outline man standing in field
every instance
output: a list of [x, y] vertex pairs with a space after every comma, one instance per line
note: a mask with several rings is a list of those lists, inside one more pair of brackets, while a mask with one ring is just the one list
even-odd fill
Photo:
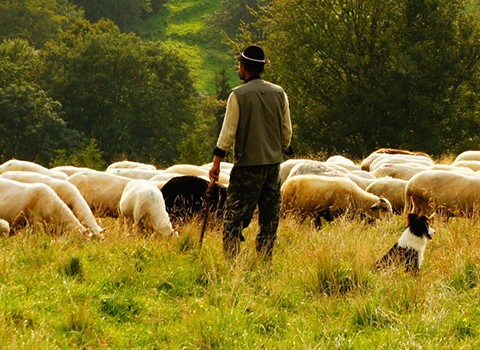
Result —
[[218, 180], [221, 161], [234, 145], [234, 166], [231, 172], [224, 218], [223, 245], [224, 254], [228, 257], [234, 258], [240, 251], [240, 242], [245, 241], [241, 231], [248, 226], [258, 204], [258, 218], [260, 230], [256, 238], [256, 249], [259, 255], [266, 258], [271, 258], [279, 222], [280, 210], [280, 164], [283, 159], [283, 153], [291, 153], [290, 143], [292, 131], [288, 99], [286, 94], [281, 87], [266, 81], [260, 77], [267, 62], [262, 48], [251, 44], [236, 58], [239, 62], [239, 77], [245, 83], [233, 89], [228, 98], [224, 122], [214, 152], [213, 164], [209, 174], [211, 179]]

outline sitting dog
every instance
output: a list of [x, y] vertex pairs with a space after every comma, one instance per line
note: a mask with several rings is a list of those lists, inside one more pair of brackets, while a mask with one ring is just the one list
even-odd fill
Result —
[[424, 252], [427, 244], [427, 241], [431, 239], [435, 231], [429, 227], [429, 218], [423, 215], [420, 216], [414, 213], [409, 213], [407, 217], [408, 219], [408, 225], [407, 227], [399, 239], [394, 245], [373, 267], [377, 270], [381, 270], [393, 265], [394, 266], [404, 265], [407, 272], [411, 272], [418, 274], [423, 261]]

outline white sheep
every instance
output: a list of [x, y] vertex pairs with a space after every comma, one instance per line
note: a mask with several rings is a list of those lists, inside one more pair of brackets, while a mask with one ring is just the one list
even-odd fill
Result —
[[345, 176], [358, 185], [360, 188], [365, 189], [373, 182], [377, 179], [372, 175], [372, 178], [368, 178], [357, 174], [353, 172], [348, 172], [350, 173], [346, 173]]
[[64, 173], [59, 171], [53, 171], [33, 162], [14, 159], [12, 159], [0, 165], [0, 174], [4, 173], [8, 171], [28, 171], [40, 173], [51, 177], [65, 180], [68, 176]]
[[387, 165], [407, 165], [411, 167], [415, 167], [416, 166], [426, 168], [434, 165], [433, 160], [424, 156], [408, 155], [394, 155], [384, 154], [373, 161], [370, 165], [369, 171], [372, 172], [378, 168]]
[[98, 225], [92, 212], [84, 198], [77, 188], [71, 183], [65, 180], [56, 179], [39, 173], [24, 171], [8, 171], [8, 172], [1, 174], [0, 177], [25, 183], [42, 183], [52, 188], [55, 192], [67, 205], [82, 224], [90, 230], [90, 237], [93, 236], [104, 240], [103, 232], [106, 231]]
[[370, 171], [370, 166], [373, 161], [378, 158], [382, 156], [384, 154], [380, 153], [372, 152], [372, 153], [362, 160], [360, 165], [361, 169], [362, 170], [366, 171]]
[[117, 217], [119, 210], [119, 203], [124, 189], [129, 182], [134, 180], [128, 178], [115, 175], [104, 172], [95, 171], [95, 172], [78, 173], [68, 177], [67, 181], [68, 181], [77, 187], [89, 206], [96, 215], [112, 216]]
[[361, 170], [360, 166], [355, 164], [353, 161], [343, 156], [339, 155], [333, 155], [335, 156], [331, 156], [324, 162], [326, 163], [330, 165], [330, 164], [340, 166], [344, 168], [349, 171], [357, 170]]
[[480, 177], [473, 175], [468, 175], [458, 172], [439, 170], [428, 170], [420, 173], [411, 178], [407, 185], [405, 195], [406, 209], [415, 213], [429, 215], [436, 212], [450, 216], [472, 216], [478, 213], [480, 202]]
[[290, 173], [290, 172], [294, 166], [300, 163], [310, 162], [314, 162], [313, 160], [309, 159], [288, 159], [280, 164], [280, 171], [281, 183], [283, 184], [287, 179]]
[[10, 235], [10, 226], [8, 222], [9, 221], [3, 220], [5, 219], [0, 219], [0, 237], [5, 237]]
[[176, 232], [173, 230], [169, 216], [166, 210], [165, 203], [162, 193], [155, 184], [146, 180], [133, 180], [125, 188], [120, 201], [120, 211], [126, 222], [132, 219], [135, 225], [148, 231], [152, 231], [166, 237], [176, 235]]
[[134, 179], [141, 179], [148, 180], [163, 172], [160, 170], [152, 170], [140, 168], [114, 168], [110, 169], [107, 169], [105, 172], [112, 174], [129, 178]]
[[344, 177], [346, 172], [344, 168], [343, 171], [339, 171], [335, 168], [323, 162], [310, 160], [307, 160], [303, 162], [299, 162], [292, 167], [287, 177], [287, 179], [294, 176], [310, 174], [329, 176], [335, 176]]
[[53, 189], [44, 184], [29, 184], [2, 178], [0, 178], [0, 217], [7, 221], [11, 226], [15, 226], [27, 220], [27, 222], [34, 221], [40, 219], [52, 225], [63, 227], [74, 230], [83, 235], [86, 235], [88, 231], [79, 221], [73, 213], [54, 191]]
[[332, 221], [333, 218], [345, 213], [355, 216], [360, 215], [365, 215], [375, 219], [388, 218], [392, 217], [392, 207], [390, 203], [387, 199], [376, 196], [363, 190], [352, 181], [343, 177], [332, 177], [316, 175], [298, 175], [289, 179], [283, 184], [281, 189], [282, 197], [282, 213], [292, 212], [302, 220], [309, 216], [313, 216], [317, 228], [321, 227], [321, 219], [322, 215], [328, 221]]
[[[161, 182], [165, 182], [175, 177], [184, 176], [186, 175], [172, 172], [166, 172], [162, 171], [148, 180], [150, 181], [157, 182], [155, 181]], [[209, 181], [209, 178], [204, 176], [201, 177]]]
[[[376, 178], [372, 175], [368, 178], [364, 176], [360, 176], [352, 171], [348, 171], [347, 169], [335, 164], [331, 163], [309, 160], [305, 162], [300, 162], [293, 166], [287, 178], [299, 175], [313, 174], [317, 175], [328, 176], [345, 177], [351, 180], [363, 189], [364, 189]], [[360, 170], [354, 170], [357, 171], [362, 171]]]
[[[433, 162], [429, 155], [423, 152], [418, 152], [399, 149], [385, 148], [380, 148], [372, 153], [364, 159], [362, 161], [360, 165], [362, 170], [369, 171], [372, 169], [370, 167], [372, 162], [381, 157], [385, 155], [389, 156], [396, 155], [418, 156], [426, 158], [428, 162], [428, 160]], [[419, 159], [418, 158], [413, 159]]]
[[375, 180], [377, 179], [374, 175], [367, 171], [363, 170], [353, 170], [349, 172], [360, 177], [362, 177], [371, 180]]
[[476, 172], [476, 171], [480, 170], [480, 161], [478, 160], [458, 160], [460, 161], [456, 161], [451, 165], [458, 167], [464, 167], [469, 168]]
[[429, 168], [429, 170], [445, 170], [449, 171], [460, 172], [466, 174], [475, 175], [475, 171], [470, 168], [462, 166], [458, 166], [450, 164], [436, 164]]
[[408, 180], [416, 174], [422, 171], [429, 169], [430, 168], [426, 166], [413, 164], [409, 163], [403, 164], [384, 164], [371, 171], [372, 175], [373, 175], [377, 178], [381, 178], [389, 176], [390, 177], [399, 179]]
[[67, 177], [80, 172], [95, 172], [96, 170], [90, 168], [84, 167], [79, 167], [68, 165], [64, 165], [66, 166], [57, 166], [49, 169], [52, 171], [66, 173]]
[[366, 191], [375, 195], [383, 197], [388, 199], [391, 203], [393, 212], [399, 214], [403, 212], [405, 205], [405, 191], [408, 181], [406, 180], [388, 177], [384, 177], [376, 180], [366, 187]]
[[480, 161], [480, 150], [469, 150], [461, 153], [456, 157], [454, 162], [466, 160]]
[[119, 161], [111, 164], [108, 166], [106, 170], [108, 170], [120, 168], [133, 168], [149, 170], [157, 170], [155, 166], [151, 164], [147, 164], [139, 162], [124, 160], [123, 161]]

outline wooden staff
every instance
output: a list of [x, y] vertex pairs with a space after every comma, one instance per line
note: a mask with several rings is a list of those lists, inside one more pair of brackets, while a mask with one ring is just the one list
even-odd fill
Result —
[[207, 224], [207, 221], [209, 214], [211, 199], [211, 193], [213, 189], [215, 183], [215, 179], [211, 179], [209, 184], [205, 193], [205, 207], [202, 227], [199, 244], [200, 244], [200, 250], [202, 247], [203, 241]]

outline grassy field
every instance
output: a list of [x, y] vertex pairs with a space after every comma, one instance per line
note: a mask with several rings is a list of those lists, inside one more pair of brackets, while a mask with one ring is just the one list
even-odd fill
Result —
[[205, 29], [204, 16], [212, 13], [219, 4], [221, 0], [169, 0], [165, 8], [157, 15], [153, 16], [144, 22], [139, 34], [144, 37], [161, 40], [168, 47], [177, 51], [188, 64], [191, 70], [191, 75], [197, 89], [204, 94], [211, 95], [215, 94], [215, 78], [222, 69], [228, 69], [227, 75], [230, 79], [230, 83], [233, 87], [239, 83], [237, 76], [235, 59], [219, 49], [219, 44], [206, 39], [202, 33]]
[[316, 232], [307, 221], [301, 225], [288, 218], [282, 221], [272, 265], [256, 259], [254, 248], [255, 223], [245, 231], [247, 239], [237, 260], [233, 262], [224, 259], [221, 248], [221, 231], [219, 225], [208, 228], [202, 251], [198, 246], [201, 221], [196, 220], [180, 228], [180, 238], [173, 240], [143, 236], [126, 228], [115, 219], [100, 219], [109, 232], [106, 241], [86, 241], [72, 234], [52, 235], [43, 232], [41, 228], [27, 228], [11, 238], [0, 238], [0, 342], [2, 349], [283, 349], [471, 349], [480, 347], [480, 300], [479, 295], [480, 225], [478, 221], [454, 218], [448, 222], [437, 220], [432, 224], [438, 233], [427, 247], [424, 264], [418, 277], [399, 271], [373, 272], [370, 267], [399, 237], [406, 223], [404, 217], [397, 216], [391, 221], [370, 225], [340, 219]]

